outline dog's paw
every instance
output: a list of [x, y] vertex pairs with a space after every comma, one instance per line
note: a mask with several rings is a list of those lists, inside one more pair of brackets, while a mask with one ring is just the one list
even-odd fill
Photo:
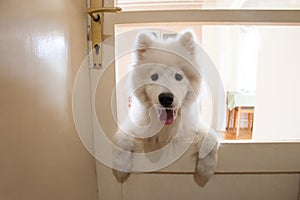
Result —
[[201, 162], [198, 162], [196, 166], [194, 176], [194, 180], [200, 187], [204, 187], [206, 185], [209, 180], [214, 174], [215, 167], [213, 166], [207, 166], [204, 164], [203, 166], [203, 162], [201, 165]]
[[113, 173], [119, 183], [123, 183], [127, 180], [130, 175], [130, 173], [128, 172], [119, 171], [115, 169], [113, 169]]
[[206, 158], [200, 159], [198, 158], [196, 161], [195, 171], [194, 176], [194, 180], [200, 187], [204, 187], [209, 180], [214, 174], [214, 172], [217, 166], [217, 155], [216, 153], [212, 153], [205, 157]]
[[207, 183], [209, 181], [209, 177], [207, 177], [197, 172], [196, 171], [193, 175], [194, 180], [196, 184], [203, 188]]

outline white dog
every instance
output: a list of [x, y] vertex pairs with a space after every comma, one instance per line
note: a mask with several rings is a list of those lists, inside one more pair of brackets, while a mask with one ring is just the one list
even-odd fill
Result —
[[200, 186], [204, 186], [207, 181], [214, 173], [217, 162], [217, 152], [219, 145], [216, 133], [209, 128], [205, 128], [200, 125], [202, 121], [200, 117], [198, 106], [201, 87], [201, 67], [198, 63], [199, 55], [199, 46], [191, 32], [185, 32], [172, 39], [164, 40], [160, 40], [149, 34], [140, 34], [137, 41], [136, 58], [135, 62], [132, 66], [128, 80], [128, 94], [130, 97], [129, 117], [123, 122], [115, 136], [115, 143], [121, 149], [114, 151], [113, 171], [118, 181], [122, 183], [127, 179], [132, 171], [134, 153], [149, 152], [157, 151], [170, 144], [174, 144], [187, 141], [191, 143], [196, 147], [195, 154], [195, 172], [194, 179]]

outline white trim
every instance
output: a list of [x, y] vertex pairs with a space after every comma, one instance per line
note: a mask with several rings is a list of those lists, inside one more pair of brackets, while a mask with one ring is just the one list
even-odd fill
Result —
[[153, 11], [134, 11], [122, 12], [117, 14], [113, 13], [106, 13], [104, 23], [104, 32], [109, 35], [112, 35], [114, 26], [116, 24], [144, 23], [148, 23], [179, 22], [187, 22], [191, 23], [195, 22], [208, 23], [237, 24], [254, 24], [275, 25], [294, 25], [300, 23], [300, 10], [163, 10], [157, 10]]

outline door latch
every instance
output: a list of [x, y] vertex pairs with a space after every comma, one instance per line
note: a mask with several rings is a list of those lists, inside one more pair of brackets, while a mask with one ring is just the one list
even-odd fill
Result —
[[[108, 7], [104, 8], [102, 7], [99, 7], [95, 8], [89, 8], [87, 11], [91, 18], [91, 30], [90, 34], [91, 34], [93, 58], [93, 64], [92, 68], [100, 69], [102, 66], [102, 42], [105, 38], [103, 34], [103, 21], [104, 13], [106, 12], [113, 13], [117, 13], [121, 12], [121, 8], [117, 7]], [[93, 7], [95, 3], [93, 5], [93, 1], [91, 1], [91, 7]]]

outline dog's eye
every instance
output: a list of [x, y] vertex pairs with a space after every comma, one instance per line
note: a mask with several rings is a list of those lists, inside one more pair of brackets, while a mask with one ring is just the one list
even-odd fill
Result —
[[176, 73], [175, 75], [175, 79], [178, 81], [181, 81], [183, 78], [184, 77], [180, 74]]
[[154, 81], [158, 80], [159, 77], [158, 74], [154, 74], [152, 75], [151, 76], [151, 80]]

